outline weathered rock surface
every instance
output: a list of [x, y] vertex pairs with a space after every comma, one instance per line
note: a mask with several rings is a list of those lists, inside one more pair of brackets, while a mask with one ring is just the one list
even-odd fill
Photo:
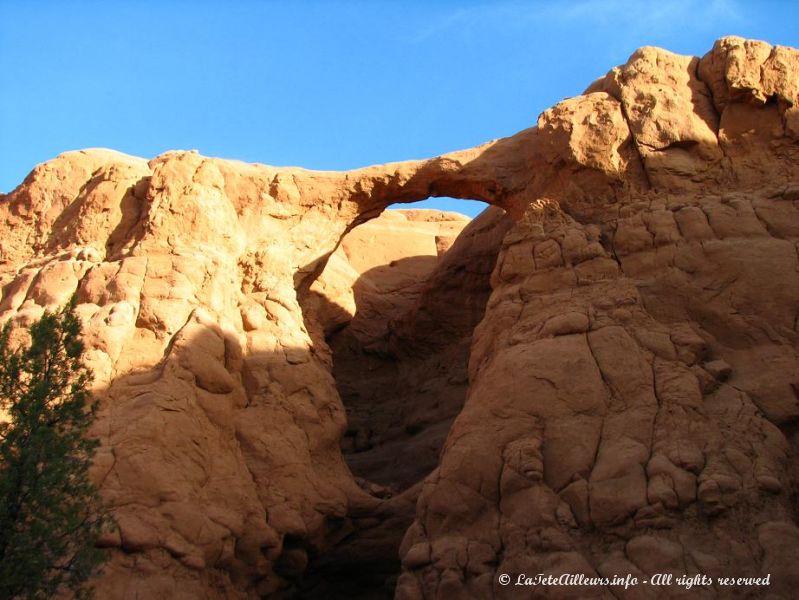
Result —
[[799, 74], [796, 51], [725, 38], [701, 61], [645, 47], [578, 98], [567, 100], [541, 115], [537, 132], [559, 156], [560, 177], [532, 176], [535, 200], [506, 237], [493, 276], [493, 293], [471, 350], [469, 396], [449, 435], [438, 468], [424, 482], [415, 520], [401, 546], [404, 567], [396, 598], [516, 598], [520, 589], [498, 584], [497, 574], [579, 573], [594, 576], [704, 573], [713, 576], [773, 574], [770, 588], [668, 587], [531, 589], [526, 597], [791, 597], [797, 578], [787, 565], [796, 552], [795, 471], [798, 366], [797, 358], [799, 146], [793, 124]]
[[388, 321], [399, 318], [408, 310], [441, 255], [449, 248], [469, 221], [464, 215], [433, 210], [405, 209], [384, 212], [377, 218], [357, 227], [345, 235], [336, 251], [331, 254], [322, 272], [310, 287], [310, 293], [304, 300], [307, 316], [317, 321], [327, 335], [350, 323], [358, 311], [358, 318], [352, 326], [362, 344], [367, 345], [385, 335]]
[[[104, 540], [114, 556], [96, 585], [99, 598], [285, 598], [305, 589], [302, 581], [340, 559], [369, 570], [370, 556], [384, 556], [405, 529], [396, 599], [516, 598], [520, 589], [498, 585], [499, 573], [692, 574], [739, 576], [772, 574], [769, 588], [527, 588], [527, 597], [795, 597], [799, 543], [795, 506], [799, 367], [799, 52], [739, 38], [724, 38], [701, 60], [646, 47], [580, 95], [543, 112], [536, 126], [509, 138], [435, 158], [336, 173], [251, 165], [174, 151], [147, 161], [100, 149], [68, 153], [36, 168], [20, 187], [0, 199], [0, 318], [24, 325], [77, 293], [103, 409], [94, 432], [103, 444], [92, 473], [119, 519], [119, 533]], [[432, 474], [403, 493], [386, 499], [356, 482], [339, 449], [347, 424], [324, 332], [357, 331], [357, 318], [320, 314], [306, 323], [300, 304], [345, 234], [395, 202], [410, 202], [437, 195], [483, 200], [504, 209], [513, 224], [501, 242], [484, 315], [473, 336], [469, 330], [481, 314], [440, 287], [469, 256], [491, 256], [491, 245], [442, 255], [408, 309], [378, 331], [373, 318], [362, 320], [370, 351], [401, 357], [447, 352], [469, 337], [468, 391]], [[466, 279], [458, 289], [480, 288], [480, 277]]]

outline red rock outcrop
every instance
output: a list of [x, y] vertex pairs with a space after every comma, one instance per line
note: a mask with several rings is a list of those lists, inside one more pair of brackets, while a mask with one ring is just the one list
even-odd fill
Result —
[[[536, 126], [509, 138], [435, 158], [334, 173], [251, 165], [174, 151], [147, 161], [100, 149], [68, 153], [36, 168], [21, 186], [0, 200], [0, 319], [23, 325], [77, 293], [102, 410], [94, 432], [103, 444], [92, 473], [117, 516], [120, 531], [104, 540], [113, 558], [96, 585], [99, 598], [289, 598], [334, 549], [353, 564], [387, 551], [405, 529], [396, 599], [519, 597], [519, 588], [500, 586], [498, 574], [527, 573], [754, 575], [771, 574], [769, 588], [693, 588], [692, 597], [794, 597], [799, 546], [795, 501], [799, 372], [799, 52], [736, 38], [724, 38], [701, 60], [645, 47], [586, 91], [542, 113]], [[394, 204], [438, 195], [483, 200], [504, 209], [513, 224], [501, 242], [484, 315], [472, 337], [473, 318], [452, 318], [452, 331], [470, 338], [467, 399], [450, 430], [436, 468], [422, 483], [387, 499], [357, 484], [339, 449], [347, 425], [329, 346], [304, 316], [299, 303], [347, 232]], [[396, 323], [373, 337], [374, 349], [404, 356], [447, 345], [431, 327], [443, 306], [436, 277], [446, 278], [447, 252]], [[684, 589], [643, 585], [630, 588], [525, 588], [530, 597], [682, 597]]]
[[[469, 398], [451, 430], [437, 470], [424, 481], [415, 521], [401, 547], [404, 568], [396, 598], [514, 598], [520, 588], [501, 586], [497, 575], [582, 573], [589, 577], [633, 574], [641, 581], [657, 573], [745, 576], [772, 574], [770, 588], [727, 589], [717, 586], [690, 590], [691, 597], [791, 597], [798, 579], [791, 565], [799, 550], [794, 501], [797, 403], [799, 278], [797, 272], [799, 144], [794, 126], [799, 68], [797, 51], [727, 38], [700, 60], [645, 47], [578, 98], [567, 100], [541, 115], [536, 136], [544, 140], [559, 176], [533, 175], [534, 202], [505, 238], [493, 277], [493, 293], [471, 350]], [[640, 585], [628, 589], [593, 586], [531, 590], [530, 597], [684, 597], [686, 589]]]

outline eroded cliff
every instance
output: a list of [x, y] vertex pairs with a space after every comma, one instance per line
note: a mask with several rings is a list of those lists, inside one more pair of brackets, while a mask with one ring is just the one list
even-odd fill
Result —
[[[395, 589], [397, 599], [518, 597], [518, 591], [498, 584], [499, 573], [650, 574], [660, 572], [736, 575], [772, 573], [771, 587], [738, 592], [792, 598], [799, 550], [795, 503], [799, 369], [799, 52], [763, 43], [725, 37], [701, 60], [646, 47], [577, 96], [542, 113], [536, 127], [479, 147], [433, 158], [336, 173], [252, 165], [175, 151], [148, 161], [105, 150], [72, 151], [36, 168], [17, 190], [0, 199], [0, 319], [23, 325], [77, 293], [102, 410], [94, 432], [103, 444], [92, 473], [117, 517], [120, 532], [103, 540], [113, 559], [95, 584], [100, 598], [249, 598], [331, 594], [330, 578], [357, 565], [381, 564], [380, 576], [357, 590], [381, 598], [392, 585], [385, 558], [398, 550], [403, 566]], [[432, 473], [393, 495], [357, 481], [341, 455], [348, 422], [336, 382], [336, 335], [360, 334], [356, 351], [401, 362], [420, 375], [435, 370], [424, 356], [469, 358], [463, 398], [440, 413], [446, 441]], [[372, 321], [306, 304], [325, 282], [319, 276], [344, 236], [394, 202], [411, 202], [438, 195], [483, 200], [504, 210], [508, 233], [462, 236], [426, 275], [404, 310], [376, 332]], [[558, 590], [562, 597], [679, 597], [679, 588], [587, 589]], [[487, 292], [485, 265], [453, 286], [459, 268], [498, 252]], [[701, 597], [727, 597], [731, 591], [714, 587], [691, 591]]]

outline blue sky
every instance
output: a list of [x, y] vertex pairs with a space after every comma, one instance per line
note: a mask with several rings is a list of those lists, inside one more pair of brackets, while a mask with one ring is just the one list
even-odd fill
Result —
[[[799, 2], [661, 0], [656, 2], [589, 0], [570, 2], [288, 2], [155, 0], [73, 1], [0, 0], [0, 191], [9, 192], [37, 164], [67, 150], [100, 146], [150, 158], [169, 149], [196, 149], [205, 155], [319, 169], [347, 169], [383, 162], [432, 156], [511, 134], [534, 124], [540, 112], [563, 98], [580, 94], [591, 81], [625, 60], [640, 45], [655, 45], [686, 54], [704, 54], [719, 36], [734, 34], [799, 47]], [[453, 200], [429, 200], [428, 205], [474, 213], [480, 207]]]

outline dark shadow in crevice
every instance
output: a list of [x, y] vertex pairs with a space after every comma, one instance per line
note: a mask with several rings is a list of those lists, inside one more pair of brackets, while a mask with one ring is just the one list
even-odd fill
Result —
[[501, 208], [490, 207], [463, 230], [450, 248], [440, 256], [411, 256], [363, 271], [351, 287], [356, 308], [355, 315], [309, 285], [298, 295], [317, 350], [327, 351], [339, 395], [347, 411], [348, 426], [341, 444], [344, 456], [359, 485], [373, 497], [383, 500], [379, 507], [349, 507], [353, 531], [324, 553], [310, 553], [308, 567], [299, 588], [301, 599], [391, 599], [401, 567], [398, 552], [403, 535], [412, 522], [422, 480], [435, 468], [452, 422], [462, 409], [468, 390], [468, 361], [474, 327], [481, 321], [491, 289], [490, 279], [504, 235], [513, 223]]
[[473, 329], [482, 319], [491, 289], [489, 282], [502, 239], [512, 223], [501, 209], [492, 207], [470, 223], [444, 255], [407, 257], [363, 272], [352, 287], [357, 314], [347, 323], [345, 310], [332, 300], [313, 290], [305, 296], [306, 322], [323, 311], [328, 321], [340, 319], [335, 327], [327, 327], [325, 339], [332, 353], [332, 369], [340, 396], [347, 411], [348, 427], [341, 448], [354, 475], [374, 495], [389, 496], [411, 487], [434, 469], [451, 424], [462, 408], [468, 389], [468, 362]]

